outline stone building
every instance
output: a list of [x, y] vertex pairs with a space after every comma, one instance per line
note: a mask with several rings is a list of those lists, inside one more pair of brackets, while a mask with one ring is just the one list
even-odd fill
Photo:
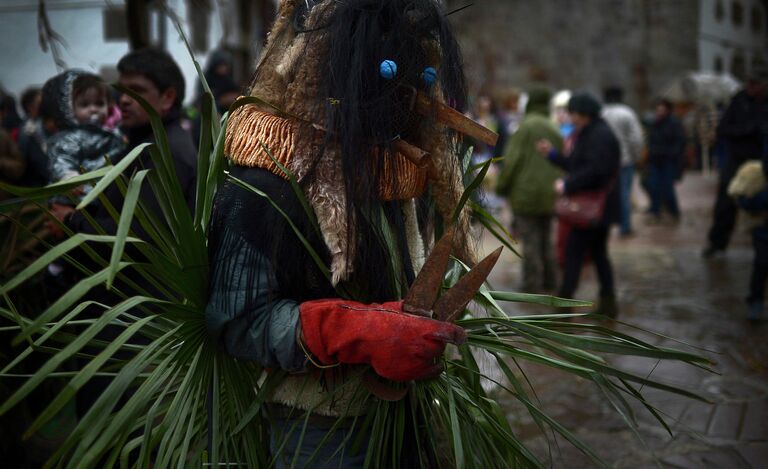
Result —
[[752, 69], [768, 65], [768, 44], [766, 40], [768, 10], [766, 1], [746, 0], [733, 1], [721, 0], [702, 0], [700, 16], [699, 49], [700, 69], [707, 71], [721, 72], [726, 71], [743, 80]]
[[[454, 24], [462, 44], [472, 92], [494, 92], [509, 86], [525, 87], [534, 82], [543, 82], [555, 88], [587, 89], [597, 93], [606, 86], [618, 84], [625, 88], [628, 103], [644, 109], [668, 82], [690, 71], [728, 71], [742, 79], [753, 66], [766, 58], [766, 2], [757, 0], [485, 0], [455, 14]], [[464, 0], [448, 1], [449, 8], [463, 6]]]

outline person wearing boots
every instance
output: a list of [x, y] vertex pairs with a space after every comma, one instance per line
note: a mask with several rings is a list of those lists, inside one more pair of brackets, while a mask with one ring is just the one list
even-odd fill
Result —
[[618, 313], [613, 274], [607, 247], [610, 226], [620, 221], [620, 203], [617, 182], [621, 160], [621, 150], [619, 142], [606, 122], [600, 117], [601, 104], [589, 93], [575, 93], [568, 103], [568, 110], [577, 132], [573, 149], [567, 157], [559, 153], [548, 140], [540, 140], [537, 145], [538, 152], [566, 171], [567, 175], [555, 182], [555, 191], [561, 195], [571, 195], [588, 191], [607, 191], [607, 196], [602, 219], [594, 226], [573, 228], [567, 238], [563, 279], [559, 293], [559, 297], [572, 298], [577, 289], [581, 270], [585, 255], [589, 254], [596, 268], [600, 284], [600, 300], [594, 313], [616, 318]]
[[723, 139], [728, 149], [725, 164], [720, 170], [719, 185], [712, 217], [712, 223], [708, 235], [708, 243], [702, 252], [703, 258], [710, 258], [726, 250], [735, 226], [737, 217], [737, 204], [727, 193], [727, 188], [738, 169], [746, 160], [759, 158], [765, 145], [765, 130], [768, 126], [768, 100], [766, 100], [766, 91], [768, 87], [768, 69], [755, 67], [743, 90], [737, 93], [731, 100], [717, 128], [718, 138]]

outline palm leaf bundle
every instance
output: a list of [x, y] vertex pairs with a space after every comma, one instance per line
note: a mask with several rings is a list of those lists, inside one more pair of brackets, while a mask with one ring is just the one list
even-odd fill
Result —
[[[6, 331], [14, 331], [15, 355], [2, 362], [0, 379], [15, 390], [0, 406], [0, 414], [6, 414], [49, 379], [65, 380], [64, 387], [27, 428], [25, 435], [30, 437], [74, 399], [93, 379], [106, 379], [108, 384], [49, 461], [47, 467], [272, 467], [276, 461], [269, 450], [270, 428], [269, 397], [285, 375], [279, 372], [266, 373], [258, 364], [228, 357], [207, 336], [204, 321], [208, 284], [206, 233], [217, 188], [227, 176], [223, 146], [227, 118], [216, 115], [212, 97], [202, 76], [204, 93], [195, 212], [189, 213], [174, 169], [161, 119], [146, 103], [141, 103], [150, 115], [156, 143], [139, 146], [118, 163], [40, 190], [1, 186], [21, 199], [0, 203], [4, 217], [14, 218], [20, 204], [43, 203], [50, 196], [87, 183], [94, 187], [77, 207], [81, 209], [99, 199], [110, 210], [118, 231], [108, 234], [93, 221], [96, 234], [71, 233], [23, 268], [2, 278], [0, 314]], [[333, 451], [358, 451], [365, 455], [366, 467], [397, 467], [405, 448], [416, 446], [413, 456], [421, 466], [460, 467], [541, 467], [545, 464], [524, 445], [484, 383], [494, 382], [494, 389], [511, 394], [544, 432], [557, 432], [601, 465], [600, 457], [542, 409], [519, 362], [540, 363], [594, 383], [631, 426], [634, 422], [633, 401], [640, 403], [666, 427], [663, 417], [643, 397], [640, 388], [655, 388], [695, 398], [693, 393], [614, 367], [606, 356], [629, 355], [707, 366], [706, 358], [683, 351], [659, 347], [600, 325], [568, 322], [569, 314], [511, 316], [501, 305], [507, 301], [567, 307], [585, 305], [577, 301], [482, 288], [458, 324], [468, 331], [468, 341], [445, 355], [446, 372], [437, 379], [413, 384], [405, 399], [390, 402], [370, 397], [355, 379], [344, 386], [369, 409], [364, 415], [339, 417], [338, 425], [351, 425], [346, 442]], [[80, 281], [42, 310], [21, 306], [18, 291], [36, 279], [53, 261], [66, 263], [79, 272]], [[478, 219], [505, 245], [512, 247], [504, 227], [478, 205], [471, 205]], [[146, 150], [156, 169], [127, 173], [126, 168]], [[454, 284], [469, 269], [456, 260], [445, 274], [445, 289]], [[125, 197], [121, 208], [111, 206], [103, 194], [109, 185], [117, 185]], [[138, 194], [146, 185], [159, 203], [161, 214], [147, 210]], [[467, 203], [487, 171], [487, 164], [469, 183], [461, 204]], [[291, 428], [286, 435], [302, 438], [311, 413], [295, 411], [304, 422]], [[477, 357], [490, 357], [503, 379], [487, 376]], [[19, 372], [26, 361], [45, 356], [42, 366], [29, 373]], [[296, 179], [288, 176], [310, 219], [313, 215]], [[109, 302], [95, 301], [91, 293], [105, 286], [111, 294]], [[408, 441], [408, 426], [424, 431], [419, 441]], [[233, 182], [268, 200], [265, 192], [232, 178]], [[317, 253], [309, 252], [324, 272], [329, 272]], [[253, 98], [243, 98], [232, 109], [249, 103]], [[118, 331], [105, 340], [106, 330]], [[425, 440], [434, 450], [421, 446]]]

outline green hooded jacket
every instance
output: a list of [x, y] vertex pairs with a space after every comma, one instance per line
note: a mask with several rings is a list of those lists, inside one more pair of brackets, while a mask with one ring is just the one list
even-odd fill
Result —
[[546, 89], [530, 90], [526, 114], [518, 129], [512, 136], [506, 146], [504, 153], [503, 168], [497, 184], [497, 193], [508, 198], [512, 211], [518, 215], [553, 215], [556, 196], [553, 186], [556, 179], [560, 176], [562, 172], [536, 151], [536, 143], [543, 139], [549, 140], [560, 153], [563, 148], [563, 140], [556, 127], [548, 117], [548, 106], [550, 94]]

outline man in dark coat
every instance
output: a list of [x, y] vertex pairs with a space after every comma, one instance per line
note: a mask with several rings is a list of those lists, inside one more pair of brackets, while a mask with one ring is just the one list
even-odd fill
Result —
[[[180, 124], [180, 112], [185, 90], [184, 78], [176, 62], [164, 51], [153, 49], [144, 49], [129, 53], [120, 60], [117, 67], [120, 73], [119, 83], [144, 98], [162, 118], [176, 174], [190, 210], [194, 209], [196, 174], [196, 151], [191, 136]], [[119, 102], [123, 117], [121, 128], [128, 139], [127, 149], [131, 150], [141, 143], [154, 142], [154, 136], [150, 125], [149, 116], [138, 103], [124, 93]], [[93, 233], [97, 232], [82, 212], [86, 211], [107, 234], [114, 234], [117, 230], [117, 223], [102, 204], [96, 201], [87, 206], [83, 211], [76, 211], [70, 206], [54, 214], [76, 233]], [[97, 377], [88, 382], [78, 393], [77, 400], [78, 414], [83, 416], [103, 390], [109, 385], [110, 377]], [[146, 150], [126, 170], [123, 174], [130, 175], [142, 169], [153, 169], [155, 164]], [[141, 202], [151, 211], [159, 214], [161, 209], [149, 186], [145, 183], [140, 194]], [[123, 203], [123, 196], [116, 185], [112, 184], [104, 194], [111, 204], [119, 211]], [[112, 293], [106, 290], [95, 289], [90, 292], [92, 300], [109, 303]], [[101, 340], [110, 340], [122, 331], [118, 327], [111, 326], [100, 333]], [[110, 247], [93, 246], [104, 259], [109, 259]], [[147, 236], [137, 222], [132, 228], [139, 238]], [[131, 339], [135, 343], [147, 343], [148, 339], [138, 336]], [[91, 268], [88, 257], [78, 255], [78, 259]], [[154, 291], [153, 285], [140, 285], [149, 291]], [[133, 258], [140, 258], [140, 253], [131, 251]]]
[[[181, 125], [181, 107], [185, 91], [185, 84], [183, 76], [177, 64], [166, 52], [156, 49], [144, 49], [129, 53], [120, 60], [117, 66], [120, 73], [119, 81], [121, 85], [134, 91], [146, 100], [162, 118], [175, 170], [189, 207], [194, 208], [197, 157], [195, 146], [189, 133]], [[122, 117], [121, 128], [128, 140], [127, 148], [131, 150], [142, 143], [155, 141], [148, 115], [140, 105], [126, 94], [122, 94], [119, 101]], [[116, 232], [116, 223], [101, 204], [95, 203], [87, 208], [88, 212], [108, 232]], [[90, 233], [95, 231], [83, 214], [76, 212], [64, 214], [68, 225], [73, 231]], [[155, 166], [146, 150], [124, 173], [129, 175], [141, 169], [150, 169]], [[159, 213], [160, 208], [155, 198], [151, 194], [147, 184], [142, 191], [142, 200], [149, 209]], [[115, 207], [121, 207], [123, 196], [114, 184], [104, 192]], [[142, 233], [137, 225], [137, 233]]]
[[649, 182], [651, 198], [650, 213], [654, 220], [660, 219], [662, 207], [666, 207], [672, 217], [677, 220], [681, 217], [674, 185], [680, 170], [686, 142], [685, 133], [681, 123], [672, 113], [672, 103], [663, 99], [657, 102], [655, 119], [649, 130], [648, 160]]
[[759, 159], [762, 154], [766, 139], [768, 124], [768, 104], [765, 97], [768, 72], [764, 70], [756, 70], [747, 83], [746, 88], [735, 95], [725, 112], [718, 126], [717, 135], [726, 141], [728, 151], [725, 165], [720, 171], [720, 180], [713, 215], [713, 223], [708, 236], [709, 243], [702, 253], [703, 257], [710, 257], [719, 252], [725, 251], [736, 223], [737, 206], [734, 200], [727, 195], [727, 187], [741, 165], [749, 159]]
[[608, 256], [607, 244], [610, 226], [620, 221], [620, 198], [616, 183], [620, 167], [621, 151], [619, 142], [608, 125], [600, 116], [601, 107], [596, 98], [586, 93], [576, 93], [569, 102], [568, 110], [578, 133], [571, 153], [567, 158], [557, 152], [548, 141], [539, 141], [538, 150], [552, 162], [565, 170], [568, 174], [555, 182], [555, 190], [562, 195], [572, 195], [589, 191], [608, 191], [602, 220], [596, 225], [588, 227], [573, 227], [567, 239], [563, 281], [559, 293], [561, 297], [572, 298], [577, 288], [585, 254], [589, 253], [597, 271], [600, 284], [600, 299], [595, 313], [615, 317], [618, 311], [612, 269]]

